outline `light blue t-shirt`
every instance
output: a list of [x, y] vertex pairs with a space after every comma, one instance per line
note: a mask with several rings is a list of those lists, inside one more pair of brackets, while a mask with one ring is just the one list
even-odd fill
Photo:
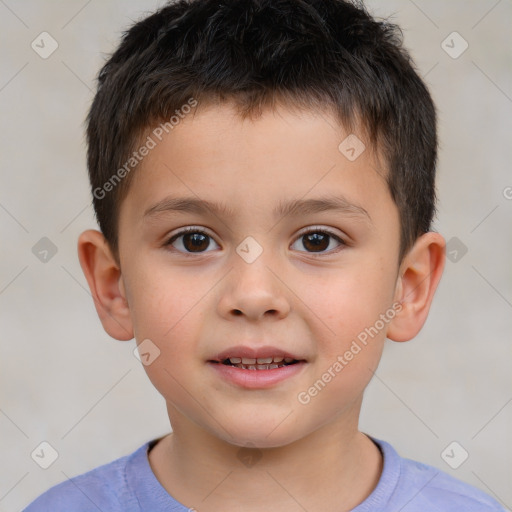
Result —
[[[169, 495], [156, 478], [149, 464], [148, 451], [158, 440], [154, 440], [145, 444], [133, 453], [54, 486], [29, 505], [24, 512], [88, 512], [92, 511], [127, 512], [147, 511], [152, 512], [190, 512], [188, 508]], [[383, 470], [377, 486], [365, 501], [351, 511], [354, 512], [505, 512], [504, 508], [496, 501], [478, 489], [460, 481], [433, 467], [400, 457], [390, 444], [380, 440], [373, 439], [383, 454]]]

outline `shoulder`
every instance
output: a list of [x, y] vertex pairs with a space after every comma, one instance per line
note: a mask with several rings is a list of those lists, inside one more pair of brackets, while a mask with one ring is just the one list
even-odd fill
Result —
[[504, 508], [494, 499], [482, 491], [432, 466], [408, 459], [400, 457], [390, 445], [382, 441], [377, 442], [389, 457], [393, 452], [399, 465], [399, 476], [392, 500], [402, 504], [404, 512], [426, 510], [441, 512], [458, 512], [462, 510], [469, 512], [504, 512]]
[[[61, 512], [72, 510], [76, 512], [84, 512], [92, 510], [108, 510], [114, 512], [132, 510], [138, 510], [135, 504], [137, 499], [132, 494], [126, 482], [126, 467], [128, 462], [147, 448], [147, 443], [131, 454], [124, 456], [109, 463], [98, 467], [86, 473], [74, 477], [54, 486], [40, 496], [26, 507], [23, 512]], [[133, 508], [129, 505], [133, 502]]]

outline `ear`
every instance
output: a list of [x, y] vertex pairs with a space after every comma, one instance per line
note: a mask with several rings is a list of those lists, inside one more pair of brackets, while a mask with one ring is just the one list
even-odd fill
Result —
[[125, 295], [120, 268], [112, 254], [108, 243], [101, 232], [94, 230], [87, 230], [80, 235], [78, 241], [78, 254], [80, 263], [90, 289], [98, 315], [106, 332], [112, 337], [118, 340], [131, 340], [134, 336], [129, 308]]
[[440, 280], [445, 265], [445, 240], [439, 233], [429, 232], [419, 237], [405, 257], [400, 267], [395, 296], [395, 301], [400, 302], [402, 307], [389, 325], [387, 333], [387, 338], [398, 342], [407, 341], [415, 337], [423, 326], [426, 320], [434, 294]]

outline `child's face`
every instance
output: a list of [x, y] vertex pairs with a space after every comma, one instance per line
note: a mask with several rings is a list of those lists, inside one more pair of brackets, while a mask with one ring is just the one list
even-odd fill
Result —
[[[133, 331], [138, 343], [149, 338], [151, 358], [157, 346], [161, 354], [145, 368], [151, 381], [167, 401], [172, 427], [197, 427], [240, 447], [250, 442], [262, 447], [285, 445], [320, 429], [348, 425], [356, 428], [362, 394], [380, 358], [398, 288], [400, 227], [398, 211], [386, 184], [384, 169], [380, 169], [368, 148], [352, 162], [337, 147], [348, 136], [330, 115], [295, 114], [283, 107], [275, 113], [267, 111], [256, 121], [241, 121], [228, 105], [200, 111], [183, 119], [141, 162], [120, 211], [119, 248], [122, 275], [121, 288], [129, 307]], [[271, 345], [304, 361], [288, 378], [267, 386], [256, 383], [251, 389], [226, 379], [213, 361], [220, 352], [237, 345], [255, 348]], [[225, 205], [232, 213], [167, 210], [165, 200], [184, 197]], [[344, 208], [273, 214], [288, 202], [317, 200], [338, 197]], [[188, 226], [206, 231], [208, 238], [198, 234], [170, 239]], [[363, 332], [373, 326], [372, 336], [367, 336], [367, 345], [358, 340], [359, 352], [352, 343]], [[281, 370], [234, 370], [258, 373]]]

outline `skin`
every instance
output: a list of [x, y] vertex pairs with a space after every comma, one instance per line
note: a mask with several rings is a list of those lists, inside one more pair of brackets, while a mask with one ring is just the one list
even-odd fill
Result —
[[[330, 114], [295, 110], [282, 106], [264, 111], [260, 118], [242, 120], [230, 104], [203, 108], [186, 117], [139, 164], [129, 191], [120, 209], [118, 262], [100, 232], [90, 229], [79, 237], [79, 257], [105, 331], [118, 340], [150, 340], [161, 352], [145, 369], [150, 380], [165, 399], [173, 433], [163, 437], [149, 454], [150, 466], [164, 488], [178, 501], [199, 511], [290, 511], [351, 510], [365, 499], [376, 486], [382, 470], [382, 456], [373, 442], [357, 428], [363, 392], [379, 362], [386, 337], [395, 341], [408, 341], [418, 333], [425, 321], [444, 266], [445, 242], [440, 234], [429, 232], [418, 238], [403, 260], [399, 263], [400, 219], [384, 178], [386, 171], [369, 147], [352, 162], [337, 147], [349, 134]], [[220, 351], [237, 344], [256, 346], [272, 344], [308, 360], [301, 373], [266, 389], [243, 389], [220, 378], [208, 362]], [[305, 405], [297, 400], [298, 393], [308, 390], [365, 329], [372, 325], [398, 301], [402, 308], [335, 377]], [[339, 195], [368, 213], [330, 211], [274, 217], [272, 211], [280, 202], [321, 197]], [[168, 196], [188, 196], [227, 204], [235, 215], [163, 211], [145, 217], [143, 213]], [[264, 250], [254, 262], [248, 264], [235, 250], [247, 236], [253, 237]], [[187, 236], [168, 241], [186, 226], [203, 228], [208, 234], [198, 253]], [[321, 234], [327, 229], [345, 243], [329, 236], [319, 250], [304, 238], [304, 231]], [[245, 465], [239, 454], [253, 453], [255, 462]]]

